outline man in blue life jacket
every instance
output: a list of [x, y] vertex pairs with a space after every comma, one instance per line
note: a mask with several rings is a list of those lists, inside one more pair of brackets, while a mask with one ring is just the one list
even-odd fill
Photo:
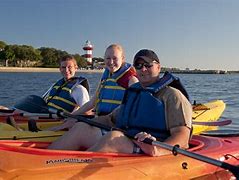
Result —
[[146, 49], [138, 51], [134, 58], [134, 66], [138, 75], [139, 83], [134, 84], [126, 91], [124, 99], [121, 106], [108, 115], [95, 118], [94, 121], [101, 123], [105, 125], [112, 126], [122, 129], [132, 136], [136, 136], [137, 140], [130, 139], [121, 132], [116, 130], [108, 132], [81, 122], [78, 123], [60, 138], [49, 146], [49, 149], [54, 149], [77, 150], [82, 147], [87, 148], [88, 151], [111, 152], [132, 153], [145, 153], [152, 156], [158, 156], [171, 153], [171, 152], [158, 147], [149, 145], [142, 143], [145, 138], [150, 138], [153, 140], [163, 141], [168, 144], [173, 145], [177, 144], [182, 148], [188, 148], [188, 143], [190, 138], [192, 111], [191, 105], [184, 94], [179, 90], [171, 86], [178, 79], [173, 76], [169, 73], [160, 78], [160, 68], [161, 68], [159, 59], [153, 51]]
[[48, 107], [54, 108], [56, 109], [65, 111], [70, 113], [77, 110], [78, 109], [84, 104], [89, 101], [89, 85], [87, 79], [83, 77], [76, 77], [75, 75], [78, 68], [77, 63], [74, 57], [70, 55], [66, 55], [59, 62], [60, 66], [59, 68], [61, 73], [63, 77], [50, 87], [50, 88], [43, 96], [43, 97], [46, 102]]

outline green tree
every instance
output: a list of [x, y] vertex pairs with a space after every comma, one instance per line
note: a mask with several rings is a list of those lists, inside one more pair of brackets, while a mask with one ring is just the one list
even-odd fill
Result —
[[75, 54], [73, 55], [77, 62], [79, 68], [86, 68], [87, 67], [87, 63], [83, 57], [82, 58], [79, 54]]
[[12, 63], [14, 58], [15, 58], [15, 55], [11, 45], [6, 45], [4, 49], [5, 50], [0, 51], [0, 58], [3, 62], [4, 60], [4, 64], [7, 68], [8, 66], [8, 65]]
[[4, 41], [0, 41], [0, 51], [4, 50], [5, 46], [7, 45]]
[[12, 48], [14, 52], [15, 56], [14, 61], [14, 65], [17, 66], [23, 67], [36, 66], [40, 64], [41, 56], [39, 51], [35, 49], [31, 46], [23, 45], [13, 45]]
[[42, 57], [42, 67], [59, 67], [59, 59], [60, 59], [64, 56], [68, 54], [66, 51], [63, 51], [52, 48], [44, 47], [39, 48], [41, 49], [37, 49], [39, 50]]
[[63, 58], [63, 56], [65, 56], [69, 54], [68, 52], [60, 50], [56, 50], [57, 58], [57, 63], [59, 67], [59, 60]]
[[42, 66], [45, 67], [54, 67], [58, 66], [57, 60], [56, 49], [52, 48], [49, 48], [43, 47], [39, 49], [40, 53], [42, 57]]
[[[3, 64], [7, 66], [18, 66], [23, 67], [27, 66], [30, 67], [34, 66], [47, 67], [59, 67], [59, 61], [61, 58], [69, 53], [65, 51], [54, 49], [56, 48], [42, 47], [38, 49], [34, 49], [32, 46], [24, 45], [7, 45], [4, 41], [0, 41], [0, 60], [1, 64]], [[74, 54], [73, 56], [74, 56], [76, 60], [79, 67], [80, 68], [84, 68], [88, 67], [87, 61], [86, 61], [84, 57], [83, 57], [78, 54]], [[93, 58], [93, 63], [96, 68], [100, 68], [104, 66], [104, 59], [102, 58]]]

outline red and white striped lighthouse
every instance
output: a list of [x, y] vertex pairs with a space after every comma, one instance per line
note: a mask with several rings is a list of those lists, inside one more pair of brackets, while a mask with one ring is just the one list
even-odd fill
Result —
[[92, 64], [92, 55], [93, 47], [89, 40], [87, 40], [85, 46], [84, 45], [83, 50], [85, 50], [85, 52], [84, 56], [88, 64]]

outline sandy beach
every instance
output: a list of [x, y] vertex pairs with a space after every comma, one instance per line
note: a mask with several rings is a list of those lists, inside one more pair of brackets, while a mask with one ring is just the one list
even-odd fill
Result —
[[[59, 72], [59, 68], [40, 68], [28, 67], [30, 68], [26, 67], [22, 68], [18, 67], [0, 67], [0, 72]], [[82, 72], [95, 73], [100, 73], [104, 71], [102, 70], [97, 70], [93, 69], [95, 70], [78, 70], [78, 72]]]

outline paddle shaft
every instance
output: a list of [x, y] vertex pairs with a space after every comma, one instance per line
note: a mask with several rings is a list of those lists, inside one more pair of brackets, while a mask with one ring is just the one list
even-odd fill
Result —
[[21, 117], [32, 117], [38, 119], [50, 119], [54, 120], [54, 118], [58, 118], [59, 117], [53, 114], [49, 114], [35, 113], [22, 112], [20, 113], [14, 113], [0, 114], [0, 118], [2, 115], [3, 117], [6, 116]]
[[[161, 148], [166, 149], [170, 151], [175, 155], [178, 153], [204, 162], [228, 170], [233, 173], [234, 176], [238, 179], [239, 179], [239, 167], [237, 166], [232, 165], [228, 163], [224, 162], [205, 156], [179, 148], [180, 147], [176, 145], [174, 146], [158, 141], [154, 141], [151, 139], [146, 138], [143, 142], [147, 144], [157, 146]], [[90, 125], [107, 130], [117, 130], [122, 132], [128, 137], [132, 139], [136, 139], [133, 137], [128, 135], [127, 132], [121, 129], [117, 128], [112, 128], [108, 126], [102, 124], [88, 119], [83, 117], [74, 115], [64, 112], [56, 112], [56, 109], [55, 111], [49, 110], [51, 112], [55, 112], [59, 115], [64, 117], [68, 117], [76, 119], [79, 121], [84, 122]]]
[[77, 121], [80, 122], [84, 122], [90, 125], [103, 129], [108, 131], [117, 130], [122, 131], [124, 133], [126, 132], [121, 129], [120, 129], [113, 127], [108, 126], [89, 119], [85, 117], [81, 116], [74, 115], [66, 112], [60, 111], [55, 109], [49, 108], [49, 111], [52, 113], [54, 113], [61, 117], [67, 118], [71, 118], [79, 120]]

